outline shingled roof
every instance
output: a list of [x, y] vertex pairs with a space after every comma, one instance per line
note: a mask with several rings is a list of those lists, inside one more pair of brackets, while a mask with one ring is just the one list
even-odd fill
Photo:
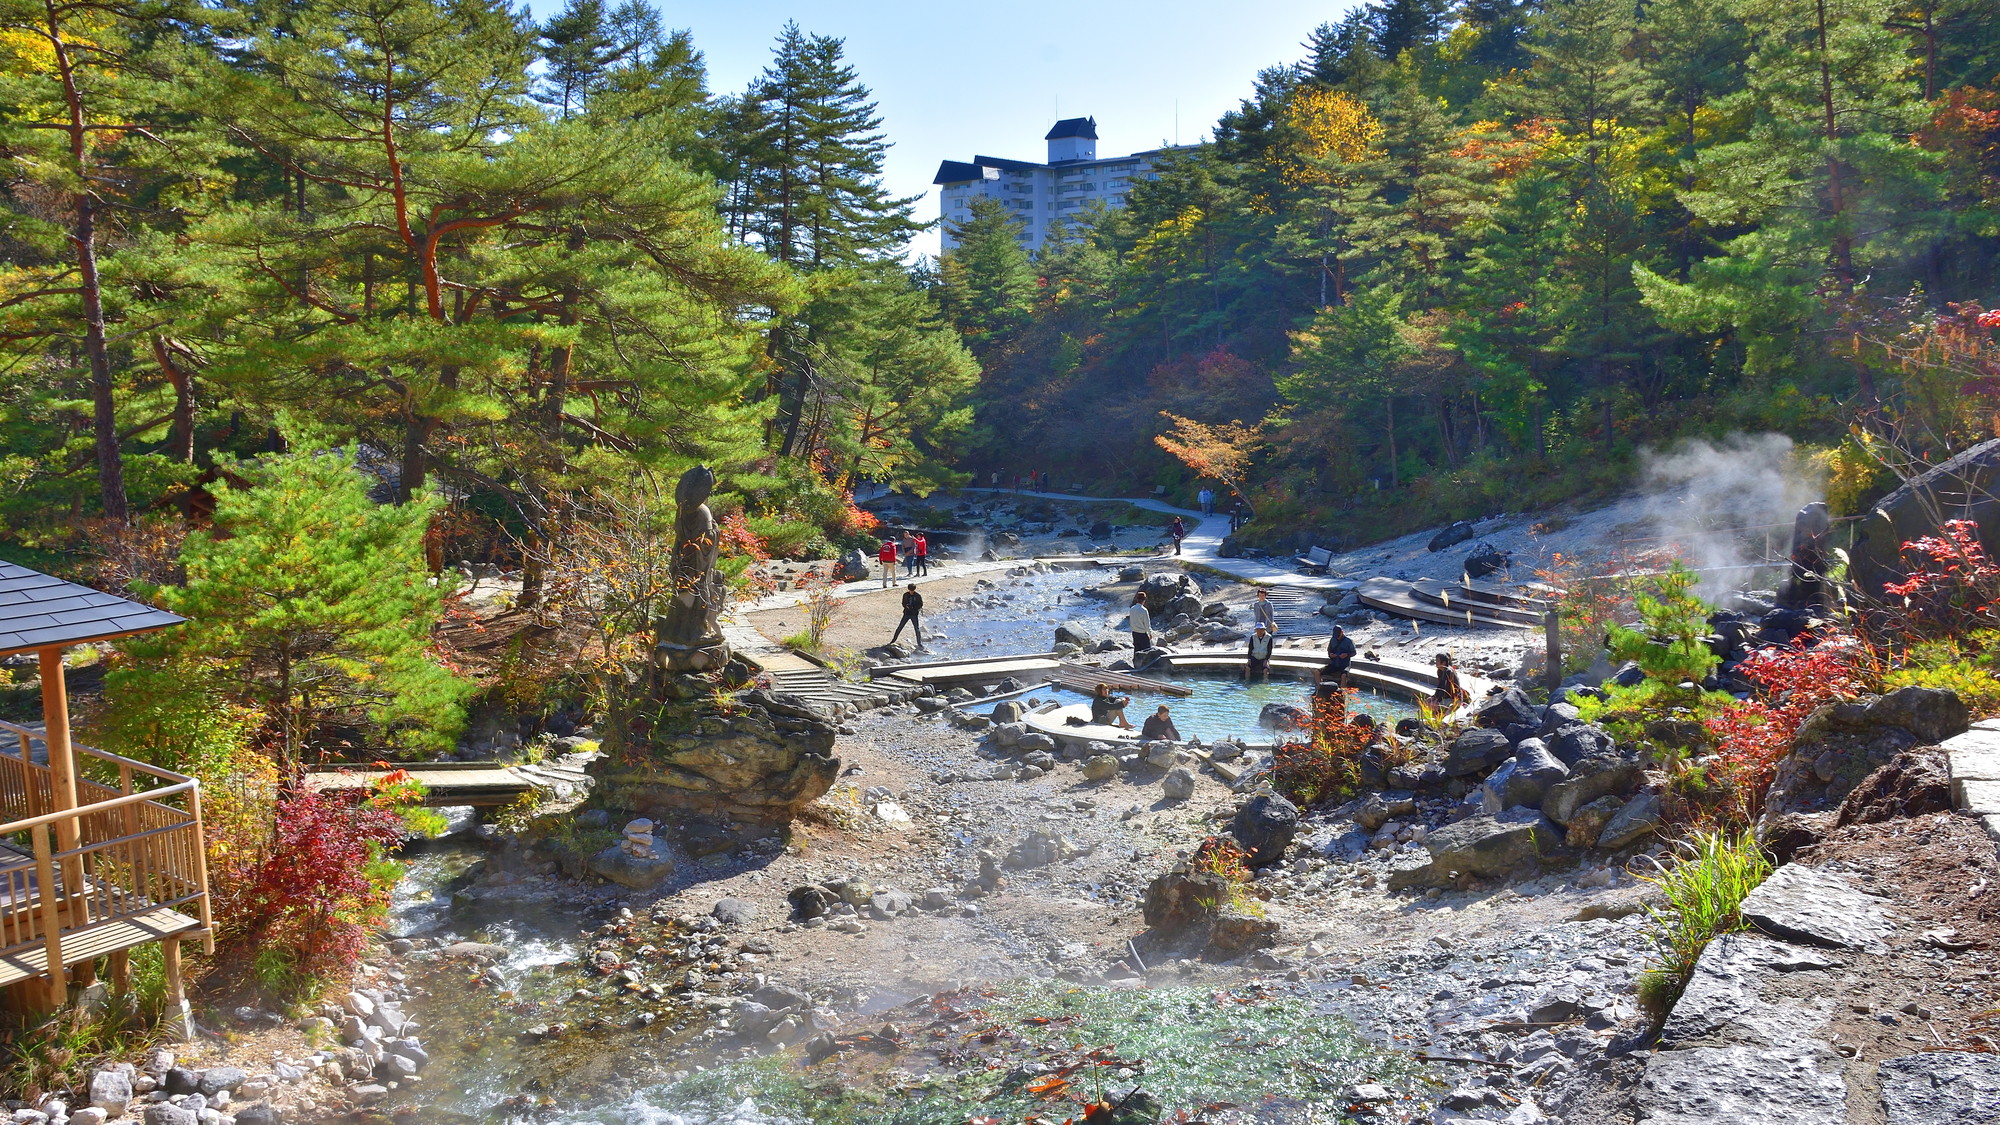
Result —
[[1059, 119], [1043, 139], [1050, 140], [1077, 137], [1093, 140], [1098, 140], [1094, 117], [1083, 118]]
[[185, 619], [171, 613], [0, 560], [0, 655], [71, 645], [147, 632], [182, 623]]

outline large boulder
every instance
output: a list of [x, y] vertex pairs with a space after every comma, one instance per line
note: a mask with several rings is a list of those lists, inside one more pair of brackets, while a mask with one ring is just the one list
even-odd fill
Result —
[[1950, 761], [1944, 750], [1936, 747], [1922, 747], [1898, 754], [1887, 764], [1869, 775], [1842, 800], [1836, 819], [1837, 826], [1883, 822], [1953, 810]]
[[1549, 788], [1569, 777], [1571, 771], [1550, 753], [1540, 739], [1523, 739], [1516, 748], [1515, 756], [1490, 775], [1481, 788], [1484, 811], [1495, 812], [1518, 806], [1539, 809]]
[[1087, 623], [1071, 621], [1059, 624], [1054, 631], [1055, 642], [1075, 645], [1082, 649], [1088, 649], [1097, 642], [1097, 630]]
[[1310, 713], [1295, 705], [1277, 702], [1264, 704], [1260, 711], [1258, 721], [1261, 728], [1280, 732], [1302, 730], [1309, 726], [1311, 721]]
[[1562, 833], [1538, 811], [1526, 808], [1510, 808], [1495, 814], [1476, 815], [1430, 832], [1425, 842], [1430, 862], [1422, 867], [1393, 871], [1389, 881], [1392, 890], [1405, 886], [1441, 885], [1460, 874], [1494, 878], [1532, 867], [1544, 853], [1562, 844]]
[[870, 575], [871, 560], [865, 552], [857, 548], [848, 552], [841, 557], [835, 569], [835, 577], [842, 581], [858, 581], [866, 578]]
[[1870, 595], [1881, 596], [1884, 585], [1907, 577], [1902, 558], [1902, 543], [1939, 533], [1936, 515], [1973, 521], [1989, 557], [2000, 552], [2000, 437], [1980, 443], [1935, 466], [1883, 498], [1855, 526], [1848, 568], [1849, 579]]
[[758, 689], [741, 692], [724, 711], [701, 699], [660, 701], [660, 692], [624, 697], [613, 706], [604, 737], [605, 752], [587, 766], [597, 785], [595, 804], [610, 810], [677, 824], [692, 816], [753, 825], [783, 824], [831, 787], [841, 767], [833, 751], [837, 728], [831, 720], [797, 696]]
[[1605, 828], [1624, 806], [1624, 799], [1614, 796], [1605, 796], [1592, 801], [1573, 811], [1568, 818], [1565, 826], [1567, 831], [1566, 842], [1570, 847], [1580, 849], [1594, 847], [1598, 844]]
[[1275, 794], [1264, 793], [1253, 797], [1239, 810], [1231, 825], [1232, 835], [1248, 853], [1251, 866], [1264, 866], [1280, 860], [1298, 831], [1300, 816], [1298, 808], [1285, 798]]
[[1615, 748], [1616, 740], [1607, 730], [1594, 724], [1574, 722], [1563, 726], [1545, 739], [1550, 751], [1563, 763], [1573, 767], [1586, 758], [1610, 754]]
[[1572, 767], [1569, 777], [1550, 786], [1540, 806], [1543, 812], [1557, 823], [1567, 825], [1575, 811], [1592, 802], [1608, 796], [1624, 797], [1636, 789], [1642, 780], [1642, 769], [1636, 761], [1616, 756], [1596, 756], [1581, 760]]
[[1970, 714], [1955, 692], [1911, 686], [1877, 697], [1825, 705], [1806, 718], [1794, 740], [1792, 751], [1778, 764], [1766, 806], [1772, 813], [1820, 811], [1836, 806], [1870, 774], [1889, 763], [1897, 754], [1918, 746], [1932, 745], [1969, 729]]
[[1513, 754], [1513, 748], [1504, 734], [1494, 729], [1475, 728], [1459, 735], [1450, 745], [1443, 767], [1450, 776], [1461, 777], [1488, 773]]
[[1433, 553], [1440, 552], [1472, 539], [1476, 533], [1475, 521], [1462, 520], [1453, 523], [1436, 533], [1427, 544], [1428, 550]]
[[1474, 719], [1478, 727], [1502, 730], [1512, 726], [1538, 724], [1540, 716], [1530, 698], [1519, 687], [1510, 687], [1479, 704], [1474, 711]]
[[1148, 611], [1155, 615], [1170, 612], [1176, 600], [1186, 596], [1196, 599], [1195, 615], [1199, 614], [1200, 589], [1193, 578], [1182, 573], [1160, 572], [1149, 575], [1140, 585], [1140, 592], [1144, 595]]
[[1644, 792], [1632, 798], [1607, 822], [1598, 837], [1597, 846], [1607, 850], [1617, 850], [1628, 846], [1652, 834], [1658, 829], [1662, 814], [1662, 801], [1656, 793]]
[[1230, 961], [1274, 944], [1281, 926], [1274, 920], [1244, 913], [1232, 908], [1224, 908], [1210, 923], [1208, 936], [1203, 952], [1204, 958], [1211, 961]]

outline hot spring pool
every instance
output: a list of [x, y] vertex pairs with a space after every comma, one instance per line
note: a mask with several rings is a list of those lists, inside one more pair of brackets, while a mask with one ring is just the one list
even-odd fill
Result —
[[[1304, 681], [1274, 677], [1268, 682], [1244, 683], [1241, 679], [1218, 676], [1184, 675], [1172, 679], [1192, 689], [1192, 696], [1180, 697], [1128, 692], [1132, 700], [1125, 713], [1135, 728], [1161, 704], [1167, 705], [1181, 735], [1211, 741], [1224, 739], [1269, 742], [1272, 733], [1259, 725], [1259, 716], [1265, 705], [1277, 703], [1311, 709], [1311, 685]], [[1365, 689], [1349, 691], [1349, 708], [1372, 716], [1387, 727], [1418, 714], [1414, 701]], [[1089, 696], [1051, 685], [1014, 697], [1024, 702], [1030, 699], [1067, 704], [1089, 703]]]

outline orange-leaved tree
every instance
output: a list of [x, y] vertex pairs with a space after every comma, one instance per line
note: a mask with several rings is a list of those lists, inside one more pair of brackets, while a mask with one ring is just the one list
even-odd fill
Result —
[[1243, 498], [1247, 510], [1251, 506], [1247, 477], [1254, 450], [1266, 440], [1261, 426], [1246, 426], [1238, 420], [1214, 425], [1162, 410], [1161, 415], [1171, 426], [1169, 432], [1154, 437], [1156, 444], [1199, 475], [1218, 479]]

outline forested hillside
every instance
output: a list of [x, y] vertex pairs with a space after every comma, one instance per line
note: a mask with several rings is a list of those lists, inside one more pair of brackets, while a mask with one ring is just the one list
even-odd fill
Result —
[[1180, 155], [1131, 194], [1131, 207], [1075, 221], [1030, 262], [997, 207], [971, 217], [939, 276], [943, 300], [982, 362], [980, 466], [1051, 462], [1061, 477], [1124, 487], [1187, 480], [1153, 441], [1174, 414], [1247, 429], [1226, 438], [1253, 456], [1251, 485], [1264, 537], [1311, 528], [1349, 535], [1563, 498], [1627, 481], [1634, 449], [1684, 433], [1758, 427], [1811, 439], [1854, 490], [1866, 491], [1873, 461], [1842, 440], [1856, 418], [1871, 433], [1932, 453], [1989, 427], [1990, 404], [1965, 357], [1993, 335], [1978, 317], [2000, 271], [2000, 18], [1990, 0], [1526, 0], [1378, 0], [1315, 32], [1305, 59], [1258, 74], [1253, 95], [1217, 124], [1213, 143]]
[[118, 527], [174, 503], [199, 510], [218, 466], [304, 440], [308, 448], [356, 444], [394, 501], [440, 484], [473, 529], [445, 550], [550, 542], [573, 516], [709, 458], [723, 470], [730, 507], [782, 554], [824, 549], [848, 508], [836, 485], [853, 474], [933, 481], [970, 416], [961, 407], [978, 369], [901, 261], [913, 204], [883, 191], [880, 117], [837, 39], [783, 28], [768, 69], [741, 95], [712, 94], [697, 47], [640, 1], [577, 0], [541, 25], [498, 0], [309, 0], [303, 3], [0, 2], [0, 141], [9, 156], [0, 236], [0, 330], [7, 376], [0, 397], [0, 500], [14, 547], [70, 549], [96, 520]]

